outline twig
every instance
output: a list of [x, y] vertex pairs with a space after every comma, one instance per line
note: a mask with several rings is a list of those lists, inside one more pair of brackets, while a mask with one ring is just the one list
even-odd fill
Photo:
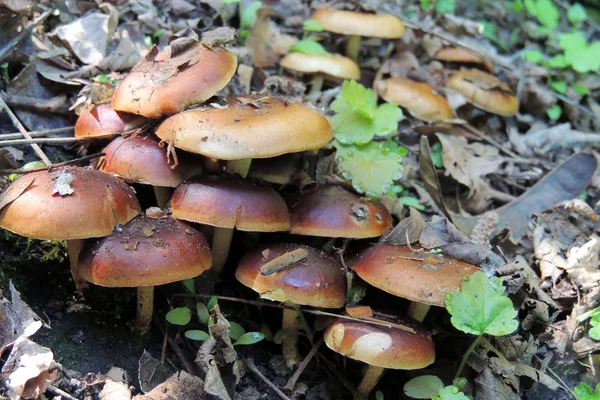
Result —
[[600, 117], [596, 114], [590, 109], [586, 107], [583, 106], [576, 101], [566, 96], [559, 93], [553, 92], [552, 91], [552, 95], [562, 101], [571, 105], [575, 107], [582, 112], [591, 116], [595, 119], [599, 121], [600, 121]]
[[[172, 338], [167, 337], [168, 342], [172, 350], [177, 356], [182, 364], [184, 369], [191, 374], [195, 374], [195, 368], [194, 364], [189, 361], [186, 356]], [[158, 325], [160, 330], [164, 333], [166, 330], [166, 326], [162, 324], [162, 322], [156, 314], [154, 317], [154, 322]]]
[[65, 104], [66, 100], [66, 96], [63, 94], [50, 99], [37, 98], [28, 96], [16, 95], [1, 91], [0, 90], [0, 95], [6, 103], [14, 107], [26, 108], [48, 113], [57, 113], [65, 115], [71, 115], [72, 113]]
[[[45, 136], [49, 134], [60, 133], [64, 133], [69, 132], [74, 130], [73, 125], [68, 127], [58, 128], [33, 131], [28, 132], [31, 137], [36, 137]], [[6, 134], [0, 134], [0, 140], [17, 139], [22, 137], [22, 133], [10, 133]]]
[[[93, 140], [98, 139], [107, 138], [115, 135], [111, 135], [90, 137], [72, 137], [50, 138], [37, 138], [17, 139], [0, 141], [0, 146], [10, 146], [28, 144], [38, 147], [37, 144], [56, 144], [78, 142]], [[1, 97], [0, 101], [2, 101]]]
[[280, 389], [264, 376], [256, 366], [252, 358], [245, 359], [245, 363], [252, 372], [258, 377], [274, 391], [281, 399], [286, 400], [292, 400], [288, 396], [283, 393]]
[[87, 162], [93, 159], [101, 157], [105, 155], [105, 153], [97, 153], [95, 154], [89, 155], [68, 161], [59, 163], [51, 164], [48, 166], [42, 167], [23, 170], [24, 169], [0, 169], [0, 175], [9, 174], [26, 174], [32, 172], [43, 171], [70, 165]]
[[[8, 106], [0, 96], [0, 107], [5, 109], [11, 120], [13, 124], [26, 139], [32, 140], [28, 133], [16, 116], [12, 112]], [[47, 165], [53, 164], [52, 163], [37, 144], [33, 143], [31, 146], [38, 157]]]
[[337, 369], [332, 367], [328, 365], [330, 363], [328, 359], [322, 354], [318, 354], [317, 356], [323, 363], [323, 365], [328, 367], [326, 370], [333, 374], [351, 394], [354, 399], [359, 398], [358, 394], [355, 388]]
[[214, 297], [219, 300], [236, 302], [266, 307], [295, 310], [301, 312], [319, 316], [323, 316], [361, 322], [384, 327], [390, 329], [394, 328], [400, 330], [410, 333], [415, 333], [415, 330], [407, 326], [401, 324], [389, 322], [381, 320], [368, 320], [360, 318], [357, 318], [346, 315], [327, 312], [318, 310], [306, 309], [298, 307], [294, 307], [283, 304], [275, 304], [261, 301], [249, 300], [239, 298], [224, 296], [218, 296], [206, 294], [194, 294], [178, 293], [173, 295], [174, 299], [176, 297], [210, 298]]
[[288, 390], [288, 391], [292, 392], [295, 386], [297, 381], [309, 363], [315, 355], [321, 346], [324, 342], [324, 337], [320, 337], [322, 338], [315, 344], [307, 355], [298, 367], [295, 372], [285, 385], [284, 390]]
[[30, 34], [32, 30], [49, 17], [53, 10], [51, 9], [46, 11], [35, 21], [25, 29], [22, 31], [14, 38], [0, 50], [0, 63], [8, 55], [13, 51], [16, 46]]
[[47, 388], [48, 391], [53, 393], [54, 394], [62, 397], [68, 400], [80, 400], [75, 397], [62, 390], [55, 386], [50, 384]]
[[463, 125], [469, 131], [477, 136], [484, 141], [496, 147], [501, 151], [514, 158], [519, 159], [523, 158], [510, 150], [504, 148], [501, 144], [490, 138], [477, 129], [468, 123]]

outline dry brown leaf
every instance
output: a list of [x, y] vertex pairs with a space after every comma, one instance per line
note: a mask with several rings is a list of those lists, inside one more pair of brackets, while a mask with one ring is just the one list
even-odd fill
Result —
[[574, 246], [569, 249], [566, 262], [562, 268], [566, 270], [569, 278], [583, 290], [586, 291], [598, 286], [600, 283], [600, 269], [598, 269], [599, 262], [600, 240], [595, 236], [591, 236], [587, 242], [580, 246]]
[[373, 311], [370, 306], [360, 305], [347, 305], [345, 309], [348, 315], [355, 318], [369, 317], [373, 317]]
[[171, 400], [175, 399], [180, 400], [197, 400], [205, 397], [204, 388], [204, 383], [201, 378], [192, 375], [184, 371], [179, 371], [171, 376], [168, 380], [157, 386], [149, 392], [145, 394], [136, 395], [133, 399], [136, 400]]
[[261, 7], [257, 13], [256, 19], [252, 27], [249, 29], [246, 41], [246, 46], [252, 50], [253, 58], [253, 65], [256, 67], [271, 67], [276, 65], [281, 57], [289, 51], [287, 50], [299, 40], [296, 37], [281, 33], [278, 27], [274, 22], [270, 20], [269, 7]]

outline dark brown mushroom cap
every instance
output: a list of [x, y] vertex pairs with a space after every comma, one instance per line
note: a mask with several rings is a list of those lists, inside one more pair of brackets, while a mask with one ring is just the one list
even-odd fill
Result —
[[445, 306], [445, 294], [460, 288], [462, 277], [470, 275], [479, 270], [476, 266], [439, 254], [434, 254], [418, 249], [412, 250], [406, 246], [398, 246], [390, 244], [378, 244], [360, 253], [353, 263], [352, 268], [361, 278], [373, 286], [391, 294], [417, 302], [441, 307]]
[[225, 87], [235, 73], [237, 66], [237, 57], [227, 50], [214, 50], [198, 42], [175, 54], [170, 54], [174, 51], [171, 47], [158, 53], [155, 48], [131, 70], [130, 74], [119, 84], [113, 96], [112, 105], [115, 110], [128, 112], [145, 116], [149, 118], [157, 118], [164, 115], [171, 115], [183, 110], [186, 106], [203, 102]]
[[359, 66], [350, 58], [338, 55], [307, 54], [295, 52], [285, 55], [280, 61], [280, 65], [284, 68], [303, 73], [323, 73], [330, 76], [338, 78], [359, 80], [361, 75]]
[[386, 38], [395, 39], [400, 37], [405, 33], [405, 29], [404, 25], [400, 19], [390, 14], [379, 14], [379, 15], [350, 11], [339, 10], [327, 7], [323, 7], [315, 10], [311, 18], [317, 21], [323, 25], [327, 31], [348, 35], [354, 35], [378, 38]]
[[145, 118], [138, 115], [130, 114], [122, 112], [116, 112], [109, 103], [95, 105], [90, 109], [84, 110], [77, 120], [74, 129], [74, 133], [75, 137], [102, 137], [116, 134], [139, 127], [146, 122]]
[[508, 85], [491, 75], [476, 69], [464, 70], [455, 73], [446, 81], [446, 86], [464, 95], [471, 103], [477, 107], [492, 113], [505, 116], [510, 116], [514, 115], [518, 112], [519, 106], [518, 100], [512, 93]]
[[210, 177], [203, 177], [190, 182], [183, 182], [175, 191], [172, 198], [172, 209], [174, 218], [225, 228], [236, 228], [242, 231], [265, 232], [287, 231], [290, 227], [289, 211], [283, 199], [273, 188], [233, 177], [214, 178]]
[[171, 218], [155, 219], [140, 215], [109, 236], [87, 242], [79, 257], [78, 272], [84, 279], [97, 285], [111, 287], [135, 287], [160, 285], [195, 277], [211, 267], [212, 261], [211, 253], [207, 242], [203, 235], [186, 224]]
[[288, 153], [320, 148], [330, 142], [333, 136], [332, 130], [327, 119], [318, 112], [302, 104], [279, 98], [266, 97], [258, 100], [247, 97], [239, 97], [231, 100], [226, 108], [207, 108], [187, 110], [165, 120], [157, 129], [156, 135], [166, 142], [171, 142], [174, 146], [190, 152], [224, 160], [235, 160], [247, 158], [269, 158]]
[[367, 363], [367, 364], [384, 368], [410, 370], [423, 368], [435, 362], [435, 348], [432, 339], [416, 328], [414, 334], [397, 329], [383, 327], [356, 321], [336, 320], [326, 330], [324, 336], [325, 342], [330, 349], [347, 357]]
[[390, 213], [385, 206], [378, 201], [370, 201], [345, 190], [339, 186], [327, 186], [321, 185], [315, 191], [291, 194], [285, 198], [291, 213], [291, 226], [290, 233], [295, 234], [315, 236], [355, 238], [368, 238], [380, 236], [390, 229], [392, 220]]
[[427, 84], [410, 80], [405, 78], [390, 78], [379, 82], [374, 86], [380, 96], [387, 102], [396, 104], [408, 110], [414, 117], [427, 122], [434, 122], [448, 120], [454, 117], [453, 111], [449, 104], [445, 98], [435, 93], [433, 88]]
[[172, 168], [173, 162], [167, 164], [167, 151], [166, 146], [160, 147], [158, 142], [151, 137], [137, 136], [127, 138], [119, 137], [113, 140], [104, 150], [105, 156], [101, 159], [100, 169], [105, 172], [114, 174], [127, 181], [166, 187], [176, 187], [187, 178], [192, 176], [200, 167], [189, 163], [185, 163], [183, 158], [179, 157], [178, 167]]
[[[321, 250], [301, 244], [284, 243], [264, 245], [250, 251], [242, 258], [236, 271], [236, 279], [244, 285], [261, 294], [261, 297], [279, 302], [290, 301], [296, 304], [327, 308], [340, 308], [345, 304], [346, 292], [346, 277], [340, 264], [332, 257]], [[307, 252], [307, 257], [279, 271], [267, 276], [261, 275], [261, 267], [271, 261], [285, 254], [301, 248]]]
[[[116, 177], [100, 171], [70, 166], [63, 168], [55, 169], [49, 172], [41, 171], [26, 174], [11, 184], [0, 196], [0, 204], [9, 203], [0, 210], [0, 227], [20, 235], [40, 239], [68, 240], [107, 236], [112, 232], [115, 226], [124, 224], [136, 216], [141, 210], [133, 189]], [[70, 183], [73, 193], [65, 195], [53, 194], [56, 181], [65, 170], [74, 180]], [[17, 195], [15, 191], [24, 190], [16, 199], [10, 202], [9, 196]]]

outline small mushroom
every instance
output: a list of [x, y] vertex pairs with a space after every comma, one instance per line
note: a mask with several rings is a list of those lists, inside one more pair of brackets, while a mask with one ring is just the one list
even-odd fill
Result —
[[136, 328], [143, 334], [150, 329], [153, 311], [153, 296], [154, 286], [160, 285], [196, 277], [211, 267], [212, 260], [209, 247], [203, 235], [186, 224], [171, 218], [154, 219], [141, 215], [107, 237], [87, 242], [81, 253], [78, 266], [78, 274], [91, 283], [107, 287], [137, 287], [137, 305]]
[[318, 112], [302, 104], [275, 97], [265, 97], [257, 100], [249, 96], [240, 96], [229, 101], [227, 107], [221, 108], [210, 107], [199, 109], [186, 110], [167, 119], [156, 129], [156, 135], [164, 141], [172, 143], [174, 146], [190, 152], [228, 161], [227, 172], [238, 174], [246, 178], [252, 158], [269, 158], [285, 154], [320, 148], [330, 142], [334, 135], [327, 119]]
[[[250, 251], [241, 259], [235, 274], [237, 280], [246, 286], [259, 293], [262, 298], [280, 302], [286, 302], [299, 305], [306, 305], [322, 308], [342, 308], [345, 302], [346, 292], [346, 279], [341, 266], [335, 259], [324, 252], [309, 246], [298, 244], [285, 243], [264, 245]], [[287, 335], [282, 342], [282, 349], [287, 365], [291, 367], [296, 364], [298, 356], [297, 349], [297, 335]], [[297, 327], [296, 322], [297, 314], [295, 310], [283, 309], [283, 328], [296, 331]]]
[[97, 138], [107, 137], [122, 133], [128, 130], [139, 127], [145, 123], [146, 119], [138, 115], [115, 111], [110, 103], [96, 104], [92, 108], [84, 110], [76, 121], [74, 129], [74, 135], [79, 138], [86, 137], [99, 137]]
[[405, 27], [400, 19], [392, 15], [386, 14], [378, 15], [359, 12], [339, 10], [327, 7], [324, 7], [316, 9], [311, 18], [317, 21], [323, 25], [326, 31], [334, 32], [339, 34], [350, 35], [346, 49], [346, 55], [355, 61], [357, 61], [361, 42], [361, 36], [377, 38], [394, 39], [400, 38], [405, 32]]
[[428, 122], [440, 122], [454, 118], [453, 110], [445, 98], [435, 93], [433, 88], [427, 84], [410, 80], [405, 78], [390, 78], [385, 80], [376, 82], [375, 87], [379, 95], [387, 102], [396, 104], [406, 109], [416, 118]]
[[478, 57], [472, 53], [464, 49], [459, 47], [449, 46], [450, 47], [445, 47], [439, 50], [434, 56], [435, 59], [442, 61], [470, 64], [476, 64], [487, 70], [488, 72], [492, 72], [494, 68], [493, 64], [488, 61]]
[[352, 59], [338, 55], [306, 54], [297, 52], [293, 52], [284, 56], [280, 61], [280, 65], [285, 68], [297, 72], [315, 74], [311, 87], [311, 92], [315, 92], [320, 91], [325, 77], [327, 76], [337, 78], [352, 80], [359, 80], [361, 75], [359, 67]]
[[383, 243], [371, 247], [360, 253], [352, 264], [351, 269], [362, 279], [373, 286], [393, 295], [407, 299], [412, 301], [407, 315], [419, 322], [423, 321], [431, 305], [435, 306], [444, 307], [446, 294], [460, 288], [462, 278], [470, 275], [479, 270], [476, 266], [439, 254], [434, 254], [421, 249], [412, 249], [406, 246], [399, 246]]
[[208, 225], [215, 227], [212, 245], [213, 259], [213, 270], [217, 275], [221, 273], [227, 260], [234, 227], [241, 231], [258, 232], [270, 232], [287, 231], [290, 227], [289, 211], [283, 199], [273, 188], [229, 176], [220, 178], [212, 177], [197, 178], [191, 182], [184, 182], [176, 189], [172, 197], [172, 211], [175, 218]]
[[457, 72], [450, 77], [446, 82], [446, 86], [465, 96], [467, 100], [477, 107], [492, 113], [504, 116], [511, 116], [516, 114], [519, 108], [519, 104], [517, 98], [512, 93], [508, 85], [491, 75], [476, 69], [470, 69]]
[[159, 53], [154, 47], [150, 53], [133, 68], [129, 74], [118, 86], [113, 94], [112, 105], [115, 110], [129, 112], [151, 118], [175, 114], [190, 105], [203, 102], [225, 87], [235, 73], [237, 66], [237, 59], [234, 54], [226, 50], [215, 50], [197, 42], [182, 49], [176, 49], [171, 46]]
[[330, 349], [347, 357], [366, 363], [368, 367], [357, 389], [359, 399], [366, 399], [381, 377], [386, 369], [394, 369], [411, 370], [423, 368], [435, 362], [435, 349], [434, 344], [430, 337], [424, 334], [421, 330], [415, 329], [415, 334], [392, 328], [388, 328], [367, 323], [340, 319], [333, 322], [327, 329], [324, 335], [325, 343]]

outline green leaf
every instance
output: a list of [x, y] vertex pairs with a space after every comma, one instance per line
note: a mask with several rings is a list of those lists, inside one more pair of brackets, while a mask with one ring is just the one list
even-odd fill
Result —
[[590, 323], [591, 328], [588, 333], [591, 338], [595, 340], [600, 340], [600, 307], [598, 307], [589, 311], [577, 317], [578, 322], [582, 322], [589, 318], [591, 318]]
[[444, 166], [442, 154], [442, 145], [440, 142], [436, 142], [431, 148], [432, 152], [431, 155], [432, 161], [435, 167], [439, 168], [443, 168]]
[[435, 5], [436, 12], [441, 14], [448, 13], [453, 13], [455, 9], [456, 1], [457, 0], [436, 0]]
[[323, 25], [319, 22], [313, 19], [309, 19], [303, 22], [303, 30], [306, 31], [321, 32], [325, 30]]
[[264, 339], [264, 334], [260, 332], [248, 332], [241, 336], [237, 341], [233, 343], [234, 347], [236, 345], [250, 345], [259, 342]]
[[469, 396], [468, 398], [464, 393], [459, 391], [459, 389], [455, 386], [451, 385], [442, 389], [437, 397], [440, 400], [469, 400]]
[[551, 29], [555, 29], [558, 25], [560, 15], [559, 11], [552, 1], [553, 0], [537, 0], [535, 3], [536, 15], [540, 23], [546, 27]]
[[521, 0], [516, 0], [511, 3], [511, 8], [512, 8], [514, 13], [516, 14], [520, 13], [523, 9], [524, 8], [523, 1]]
[[395, 141], [391, 139], [386, 140], [388, 141], [383, 142], [383, 147], [395, 153], [401, 157], [403, 157], [408, 153], [408, 149], [403, 146], [400, 145]]
[[595, 393], [592, 387], [585, 383], [581, 383], [573, 389], [575, 393], [578, 400], [600, 400], [600, 382], [596, 387]]
[[377, 108], [377, 103], [376, 98], [372, 90], [365, 88], [364, 86], [353, 80], [345, 80], [342, 85], [342, 90], [331, 105], [331, 109], [335, 112], [339, 114], [347, 113], [351, 111], [354, 111], [368, 118], [374, 119]]
[[220, 0], [222, 3], [227, 4], [234, 3], [238, 3], [241, 1], [239, 0]]
[[600, 41], [597, 41], [590, 45], [585, 47], [570, 49], [565, 51], [565, 59], [567, 63], [569, 63], [574, 70], [581, 73], [596, 72], [600, 70]]
[[403, 196], [398, 198], [401, 204], [405, 206], [414, 208], [420, 211], [425, 211], [426, 208], [420, 203], [418, 199], [412, 196]]
[[230, 326], [228, 331], [229, 335], [230, 338], [234, 340], [239, 340], [246, 332], [244, 328], [238, 323], [231, 321], [229, 321]]
[[507, 297], [503, 295], [504, 288], [500, 279], [495, 277], [489, 279], [483, 271], [477, 271], [472, 276], [463, 278], [461, 284], [462, 288], [446, 295], [446, 308], [451, 315], [451, 322], [454, 327], [464, 332], [476, 335], [488, 334], [498, 336], [509, 334], [515, 331], [518, 327], [518, 322], [514, 319], [518, 313], [513, 307], [512, 301]]
[[190, 309], [186, 307], [180, 307], [172, 310], [167, 313], [165, 317], [168, 322], [174, 325], [185, 325], [190, 322], [192, 313]]
[[213, 298], [212, 296], [207, 304], [207, 308], [210, 312], [218, 302], [218, 301], [217, 297], [213, 296]]
[[560, 48], [566, 51], [568, 50], [579, 49], [587, 47], [587, 42], [585, 34], [583, 31], [578, 30], [573, 32], [567, 33], [561, 33], [557, 35], [559, 43]]
[[566, 62], [564, 54], [559, 54], [548, 60], [544, 65], [547, 67], [560, 68], [564, 68], [568, 67], [568, 63]]
[[577, 83], [574, 86], [573, 84], [573, 88], [579, 95], [583, 96], [589, 94], [589, 92], [588, 88], [581, 84]]
[[190, 293], [195, 294], [195, 290], [194, 279], [191, 278], [189, 279], [182, 280], [183, 284]]
[[562, 113], [562, 108], [557, 104], [556, 104], [548, 108], [546, 112], [551, 121], [555, 121], [559, 119]]
[[9, 67], [9, 63], [7, 62], [3, 62], [5, 63], [0, 64], [0, 69], [7, 69]]
[[163, 29], [157, 29], [157, 30], [153, 32], [152, 36], [153, 38], [157, 38], [164, 34], [165, 32], [165, 30]]
[[397, 133], [399, 121], [403, 119], [403, 112], [397, 105], [389, 103], [385, 103], [377, 108], [374, 118], [375, 120], [375, 136], [386, 136]]
[[550, 85], [553, 90], [557, 92], [562, 94], [566, 93], [567, 89], [568, 89], [567, 84], [565, 81], [560, 81], [550, 80]]
[[245, 29], [251, 26], [254, 22], [256, 18], [256, 14], [258, 10], [263, 4], [259, 1], [255, 1], [242, 10], [240, 17], [240, 28]]
[[329, 55], [330, 53], [319, 43], [313, 40], [309, 39], [305, 39], [299, 41], [295, 44], [290, 47], [288, 51], [291, 52], [297, 52], [310, 55]]
[[336, 141], [338, 165], [338, 170], [342, 177], [351, 181], [355, 190], [373, 197], [378, 197], [382, 194], [391, 190], [394, 182], [402, 177], [403, 169], [398, 155], [384, 148], [379, 143], [371, 142], [363, 146], [345, 146]]
[[207, 307], [204, 303], [200, 302], [197, 302], [196, 307], [196, 309], [199, 321], [204, 325], [208, 325], [209, 317], [210, 319], [209, 311]]
[[567, 16], [568, 20], [574, 25], [576, 25], [586, 20], [587, 18], [587, 13], [584, 7], [579, 3], [575, 3], [568, 9]]
[[356, 112], [351, 111], [347, 113], [334, 115], [330, 122], [335, 135], [336, 140], [344, 144], [350, 145], [353, 144], [365, 144], [371, 141], [375, 134], [376, 128], [374, 120]]
[[108, 83], [109, 79], [108, 80], [108, 75], [104, 74], [99, 74], [101, 75], [97, 75], [96, 80], [100, 83]]
[[529, 62], [536, 63], [541, 63], [543, 59], [543, 55], [540, 51], [536, 50], [532, 50], [524, 53], [523, 53], [521, 57], [525, 60]]
[[529, 14], [533, 16], [537, 16], [537, 9], [535, 0], [524, 0], [524, 6], [526, 10]]
[[429, 8], [431, 4], [431, 0], [421, 0], [420, 2], [420, 6], [422, 11], [427, 11]]
[[199, 341], [203, 341], [209, 339], [210, 335], [207, 333], [201, 330], [189, 330], [184, 333], [184, 335], [189, 339]]
[[429, 375], [424, 375], [412, 379], [405, 383], [403, 389], [405, 394], [411, 398], [420, 399], [430, 399], [434, 396], [438, 395], [440, 391], [444, 388], [444, 384], [437, 376]]

